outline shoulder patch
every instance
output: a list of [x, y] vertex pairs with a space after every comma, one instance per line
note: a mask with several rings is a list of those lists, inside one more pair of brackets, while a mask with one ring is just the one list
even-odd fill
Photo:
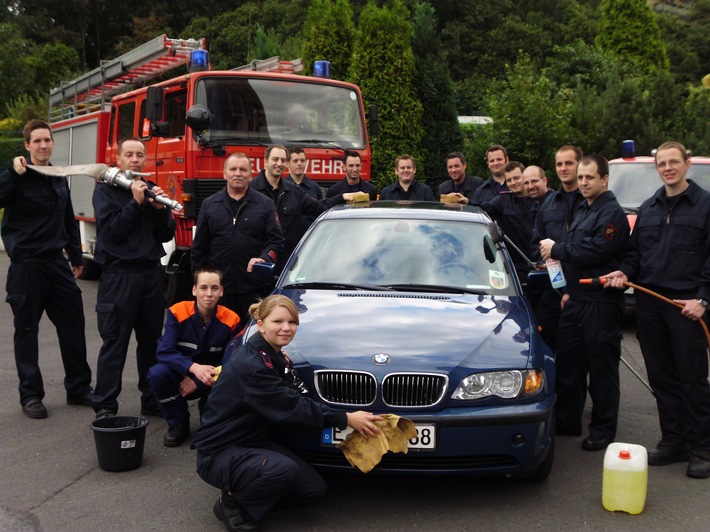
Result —
[[608, 224], [605, 229], [605, 238], [608, 240], [613, 240], [616, 236], [618, 232], [617, 228], [612, 224]]
[[260, 351], [259, 353], [265, 366], [271, 369], [273, 369], [273, 364], [268, 354], [267, 355], [264, 351]]
[[273, 249], [266, 254], [272, 259], [273, 262], [277, 262], [277, 255]]

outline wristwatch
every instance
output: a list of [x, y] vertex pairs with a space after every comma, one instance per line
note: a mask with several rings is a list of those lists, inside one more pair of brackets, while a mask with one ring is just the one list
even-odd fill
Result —
[[709, 303], [707, 300], [700, 298], [697, 299], [697, 300], [700, 305], [704, 308], [707, 308]]

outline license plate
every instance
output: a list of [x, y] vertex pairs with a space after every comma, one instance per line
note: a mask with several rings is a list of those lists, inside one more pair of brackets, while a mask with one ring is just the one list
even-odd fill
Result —
[[[408, 449], [421, 449], [432, 450], [436, 449], [436, 433], [434, 424], [414, 424], [418, 435], [415, 438], [408, 440]], [[347, 427], [341, 430], [336, 427], [330, 427], [322, 430], [322, 443], [329, 445], [337, 445], [342, 442], [353, 429]]]

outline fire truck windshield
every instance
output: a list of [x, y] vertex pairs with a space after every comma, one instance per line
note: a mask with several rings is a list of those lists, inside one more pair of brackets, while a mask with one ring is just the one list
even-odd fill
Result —
[[339, 149], [364, 149], [366, 145], [364, 118], [358, 93], [351, 88], [310, 81], [308, 77], [301, 81], [238, 77], [215, 77], [202, 77], [196, 84], [194, 103], [203, 105], [209, 109], [211, 116], [210, 128], [203, 134], [203, 141], [212, 144], [257, 145], [282, 144], [329, 147]]

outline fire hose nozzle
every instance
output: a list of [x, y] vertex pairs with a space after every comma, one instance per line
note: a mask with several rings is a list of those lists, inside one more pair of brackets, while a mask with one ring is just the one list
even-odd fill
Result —
[[[135, 172], [129, 170], [124, 173], [118, 168], [114, 167], [110, 167], [99, 176], [99, 180], [113, 186], [118, 186], [125, 189], [130, 189], [133, 182], [132, 176], [148, 176], [151, 174]], [[144, 195], [169, 208], [176, 211], [180, 211], [184, 208], [180, 203], [165, 196], [158, 196], [150, 190], [145, 190]]]
[[593, 277], [595, 278], [590, 278], [580, 279], [579, 282], [581, 284], [605, 285], [608, 281], [606, 277]]

